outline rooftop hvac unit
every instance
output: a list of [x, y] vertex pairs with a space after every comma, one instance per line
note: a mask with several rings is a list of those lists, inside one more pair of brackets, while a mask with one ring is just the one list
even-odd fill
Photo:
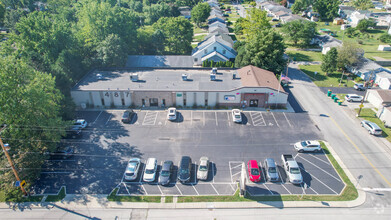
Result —
[[137, 82], [138, 80], [138, 74], [136, 73], [132, 73], [131, 75], [130, 73], [130, 78], [132, 82]]
[[216, 74], [211, 73], [210, 75], [210, 79], [211, 81], [215, 81], [216, 79]]
[[212, 68], [212, 72], [213, 74], [217, 74], [217, 68]]
[[233, 73], [233, 79], [236, 79], [236, 73]]
[[186, 74], [182, 74], [182, 79], [183, 81], [187, 81], [188, 79], [188, 75]]

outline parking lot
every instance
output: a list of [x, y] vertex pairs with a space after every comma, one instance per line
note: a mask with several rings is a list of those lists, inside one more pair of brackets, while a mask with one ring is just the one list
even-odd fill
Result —
[[[47, 160], [43, 167], [43, 172], [34, 189], [36, 194], [56, 193], [62, 186], [66, 186], [68, 193], [109, 194], [115, 187], [119, 188], [118, 195], [232, 195], [236, 191], [237, 185], [236, 181], [240, 178], [242, 164], [253, 158], [260, 162], [269, 157], [274, 158], [280, 171], [281, 181], [276, 183], [265, 182], [263, 177], [261, 183], [248, 183], [248, 192], [253, 195], [289, 194], [338, 194], [343, 190], [344, 184], [330, 164], [327, 158], [323, 153], [313, 154], [295, 152], [292, 145], [297, 141], [317, 139], [322, 139], [320, 131], [309, 118], [306, 113], [294, 113], [255, 111], [242, 111], [243, 122], [239, 124], [233, 123], [231, 111], [227, 110], [180, 110], [176, 121], [171, 122], [166, 119], [168, 112], [161, 110], [137, 110], [130, 123], [124, 124], [120, 120], [124, 110], [107, 110], [103, 111], [79, 111], [77, 117], [86, 119], [89, 125], [82, 133], [82, 138], [63, 141], [74, 147], [74, 154], [72, 158], [61, 160]], [[176, 181], [176, 171], [172, 176], [172, 180], [170, 186], [159, 186], [156, 181], [152, 183], [144, 183], [141, 178], [146, 159], [150, 157], [156, 157], [160, 165], [165, 160], [173, 160], [176, 170], [180, 159], [184, 155], [191, 157], [193, 161], [192, 168], [192, 177], [189, 183], [184, 185]], [[302, 169], [305, 185], [297, 186], [286, 182], [286, 177], [281, 167], [281, 154], [290, 154], [294, 155]], [[124, 182], [123, 176], [128, 160], [134, 157], [141, 158], [143, 163], [136, 180], [131, 182]], [[201, 156], [207, 156], [211, 160], [208, 181], [197, 181], [195, 177], [198, 161]]]

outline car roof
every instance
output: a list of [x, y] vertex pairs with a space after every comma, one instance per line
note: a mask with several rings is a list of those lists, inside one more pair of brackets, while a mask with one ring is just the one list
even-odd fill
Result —
[[250, 160], [249, 163], [251, 168], [258, 168], [258, 165], [256, 160]]
[[317, 141], [311, 140], [313, 141], [307, 141], [308, 144], [313, 145], [319, 145], [321, 144]]
[[369, 124], [371, 124], [371, 127], [372, 125], [374, 129], [381, 129], [376, 123], [366, 120], [363, 121]]
[[265, 160], [269, 167], [275, 167], [275, 162], [273, 158], [268, 158]]
[[156, 158], [148, 158], [147, 163], [146, 161], [146, 166], [147, 170], [149, 168], [154, 168], [154, 163], [156, 160]]
[[361, 95], [353, 94], [348, 94], [345, 96], [359, 96]]
[[86, 121], [84, 120], [86, 119], [77, 119], [76, 122], [81, 122], [81, 123]]
[[162, 166], [162, 170], [168, 170], [172, 167], [170, 166], [174, 163], [171, 161], [165, 161]]

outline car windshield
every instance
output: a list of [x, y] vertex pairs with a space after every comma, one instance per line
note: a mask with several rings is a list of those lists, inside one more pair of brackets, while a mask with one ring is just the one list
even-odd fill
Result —
[[235, 115], [235, 118], [239, 119], [240, 117], [240, 115]]
[[277, 172], [275, 167], [270, 167], [268, 170], [269, 173], [276, 173]]
[[180, 173], [183, 174], [187, 174], [188, 173], [188, 169], [180, 169]]
[[126, 172], [125, 175], [128, 176], [133, 176], [135, 174], [132, 172]]
[[147, 174], [153, 174], [154, 172], [154, 170], [150, 169], [149, 171], [148, 169], [144, 172]]
[[161, 177], [162, 176], [166, 177], [170, 175], [170, 172], [168, 171], [162, 171], [161, 173]]
[[200, 166], [199, 169], [201, 171], [207, 171], [208, 170], [207, 166]]
[[174, 110], [170, 110], [170, 114], [173, 114], [174, 112]]
[[300, 172], [299, 168], [291, 168], [290, 171], [292, 174], [300, 174]]
[[130, 164], [129, 162], [128, 171], [132, 171], [132, 172], [136, 169], [137, 163], [135, 162], [131, 162]]
[[251, 169], [251, 175], [255, 175], [256, 176], [260, 174], [258, 169], [253, 169], [255, 168]]
[[301, 145], [304, 147], [308, 146], [306, 145], [308, 144], [304, 141], [300, 143], [302, 144]]

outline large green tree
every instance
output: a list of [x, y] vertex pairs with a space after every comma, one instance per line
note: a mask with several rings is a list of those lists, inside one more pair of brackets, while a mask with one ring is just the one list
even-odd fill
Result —
[[353, 0], [349, 3], [357, 9], [362, 10], [366, 10], [373, 7], [373, 4], [371, 0]]
[[[55, 79], [49, 74], [43, 73], [35, 70], [21, 60], [11, 56], [0, 57], [0, 86], [1, 90], [0, 97], [0, 122], [7, 125], [6, 129], [2, 131], [1, 135], [4, 142], [10, 144], [11, 148], [9, 152], [19, 172], [20, 178], [31, 184], [39, 174], [42, 165], [47, 156], [43, 153], [49, 150], [54, 150], [56, 144], [65, 132], [65, 124], [59, 116], [60, 108], [60, 104], [62, 97], [60, 91], [55, 88]], [[14, 176], [11, 169], [4, 169], [0, 171], [0, 186], [3, 192], [5, 191], [7, 199], [16, 195], [21, 195], [20, 189], [13, 186]], [[7, 162], [5, 157], [1, 155], [0, 160], [1, 167], [6, 167]]]
[[153, 4], [149, 6], [144, 6], [143, 9], [145, 20], [145, 24], [148, 25], [155, 23], [159, 18], [164, 17], [174, 17], [179, 15], [180, 13], [177, 7], [172, 5], [170, 7], [170, 5], [163, 2], [158, 4]]
[[346, 69], [346, 67], [350, 66], [358, 62], [358, 61], [360, 54], [362, 51], [357, 44], [350, 41], [344, 41], [342, 47], [339, 47], [338, 50], [338, 68], [345, 69]]
[[242, 67], [248, 65], [252, 65], [271, 71], [275, 73], [280, 73], [284, 68], [286, 64], [286, 60], [283, 58], [284, 52], [286, 48], [284, 44], [282, 36], [278, 33], [277, 33], [272, 29], [266, 29], [256, 33], [254, 36], [252, 36], [250, 41], [248, 41], [243, 45], [238, 48], [238, 54], [235, 60], [235, 67]]
[[165, 41], [164, 45], [166, 46], [169, 53], [174, 54], [189, 54], [192, 49], [191, 45], [193, 34], [193, 26], [190, 21], [182, 17], [161, 17], [153, 26], [155, 30], [161, 30], [164, 34]]
[[122, 67], [125, 65], [127, 58], [127, 52], [125, 48], [126, 48], [121, 38], [114, 34], [110, 34], [112, 35], [107, 36], [107, 38], [98, 45], [97, 50], [97, 59], [101, 62], [102, 66], [107, 67]]
[[261, 9], [253, 8], [251, 8], [245, 20], [242, 21], [242, 27], [243, 27], [242, 31], [244, 35], [244, 37], [248, 40], [250, 40], [252, 36], [254, 36], [266, 29], [272, 28], [271, 27], [266, 11], [262, 11]]
[[194, 23], [196, 23], [197, 26], [200, 26], [201, 23], [207, 21], [205, 20], [209, 17], [211, 10], [211, 9], [208, 3], [200, 3], [198, 4], [192, 8], [191, 13], [191, 18]]
[[319, 13], [320, 17], [321, 20], [325, 21], [329, 21], [333, 19], [338, 16], [338, 13], [340, 2], [341, 4], [340, 0], [316, 0], [313, 4], [313, 9], [317, 12]]
[[308, 45], [312, 38], [315, 36], [316, 32], [316, 23], [304, 20], [295, 20], [285, 24], [282, 29], [283, 32], [286, 37], [296, 45], [300, 42], [304, 45]]
[[371, 21], [367, 19], [364, 19], [360, 20], [356, 27], [356, 29], [360, 31], [361, 32], [365, 32], [367, 31], [369, 27], [373, 27], [374, 25], [375, 24]]
[[338, 56], [337, 48], [334, 47], [330, 49], [323, 58], [323, 61], [321, 65], [321, 70], [325, 72], [326, 74], [334, 72], [337, 70], [337, 66]]

